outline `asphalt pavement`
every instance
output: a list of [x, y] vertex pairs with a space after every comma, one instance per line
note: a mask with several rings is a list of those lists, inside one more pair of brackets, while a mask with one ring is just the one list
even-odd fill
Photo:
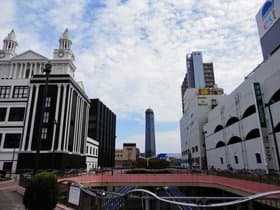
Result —
[[22, 196], [17, 192], [13, 190], [1, 190], [0, 193], [0, 210], [23, 210], [25, 209], [24, 206], [22, 202]]

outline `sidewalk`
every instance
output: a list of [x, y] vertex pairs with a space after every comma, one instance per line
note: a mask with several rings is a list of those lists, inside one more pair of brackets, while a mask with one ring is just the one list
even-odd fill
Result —
[[[22, 200], [22, 198], [24, 194], [25, 188], [19, 186], [15, 180], [10, 180], [12, 181], [7, 181], [0, 183], [0, 210], [25, 210]], [[57, 207], [54, 209], [57, 210], [74, 210], [62, 204], [57, 204]]]

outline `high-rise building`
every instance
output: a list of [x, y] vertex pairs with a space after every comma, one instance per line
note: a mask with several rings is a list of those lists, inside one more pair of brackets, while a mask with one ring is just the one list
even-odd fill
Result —
[[114, 167], [115, 163], [115, 149], [116, 127], [116, 115], [103, 103], [98, 99], [91, 99], [89, 115], [89, 119], [88, 134], [89, 137], [94, 139], [99, 142], [98, 161], [98, 165], [102, 167]]
[[215, 85], [215, 81], [214, 72], [213, 63], [203, 63], [204, 75], [205, 83], [205, 87], [208, 88], [213, 88]]
[[192, 52], [191, 54], [187, 54], [186, 58], [187, 64], [188, 82], [188, 87], [191, 88], [204, 88], [205, 86], [204, 73], [203, 69], [202, 54], [201, 52]]
[[256, 15], [256, 18], [260, 40], [262, 50], [263, 58], [266, 59], [279, 49], [280, 45], [280, 38], [279, 34], [280, 24], [280, 0], [267, 0]]
[[155, 140], [155, 136], [154, 119], [154, 115], [153, 110], [149, 108], [150, 109], [147, 109], [145, 114], [146, 116], [146, 124], [145, 141], [145, 157], [153, 157], [156, 155]]
[[184, 105], [183, 100], [184, 94], [188, 87], [188, 74], [186, 73], [183, 81], [181, 87], [181, 94], [182, 106], [183, 114], [184, 112]]
[[[59, 39], [59, 49], [54, 49], [53, 60], [31, 50], [22, 53], [17, 55], [16, 52], [17, 43], [15, 34], [12, 30], [4, 40], [3, 50], [0, 51], [0, 76], [1, 80], [0, 89], [0, 163], [0, 169], [9, 170], [33, 168], [38, 139], [41, 140], [39, 168], [44, 169], [48, 169], [85, 168], [85, 151], [87, 132], [87, 119], [89, 108], [89, 101], [82, 87], [74, 80], [73, 76], [76, 69], [74, 63], [74, 55], [71, 49], [71, 42], [67, 28]], [[43, 93], [46, 77], [41, 71], [48, 61], [52, 66], [49, 81], [48, 90], [44, 106], [44, 113], [40, 113], [43, 103]], [[41, 121], [42, 125], [41, 130], [37, 129]]]
[[199, 168], [206, 168], [206, 154], [204, 145], [205, 145], [203, 126], [207, 120], [208, 112], [214, 108], [223, 98], [223, 89], [216, 89], [215, 91], [211, 91], [207, 88], [201, 89], [192, 88], [188, 88], [185, 93], [183, 101], [185, 109], [182, 117], [180, 121], [181, 147], [182, 155], [182, 159], [185, 163], [193, 166]]
[[188, 87], [189, 88], [212, 88], [215, 86], [215, 82], [214, 73], [213, 63], [203, 63], [202, 54], [201, 52], [192, 52], [191, 54], [187, 54], [186, 57], [186, 65], [187, 71], [181, 86], [181, 90], [182, 108], [184, 114], [184, 105], [183, 101], [184, 95]]

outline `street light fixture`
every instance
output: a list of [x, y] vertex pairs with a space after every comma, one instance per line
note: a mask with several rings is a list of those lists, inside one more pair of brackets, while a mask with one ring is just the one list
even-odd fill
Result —
[[33, 175], [37, 174], [39, 162], [40, 157], [41, 141], [42, 131], [43, 115], [44, 117], [46, 99], [48, 91], [48, 84], [49, 76], [51, 72], [51, 67], [52, 67], [50, 63], [48, 61], [48, 64], [47, 62], [41, 72], [46, 74], [45, 86], [44, 87], [42, 103], [41, 108], [40, 119], [38, 127], [38, 131], [36, 146], [35, 163], [34, 162]]

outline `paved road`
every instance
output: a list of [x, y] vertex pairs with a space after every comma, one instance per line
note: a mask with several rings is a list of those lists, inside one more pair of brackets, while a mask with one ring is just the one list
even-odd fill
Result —
[[[0, 190], [0, 210], [25, 210], [24, 206], [22, 202], [22, 197], [19, 193], [14, 190], [16, 189], [10, 189], [6, 190]], [[57, 207], [56, 206], [55, 210], [69, 210], [71, 209], [64, 206], [61, 206], [61, 208]]]
[[22, 203], [22, 196], [17, 193], [16, 191], [10, 190], [1, 190], [0, 193], [0, 210], [23, 210], [25, 209], [23, 204]]

